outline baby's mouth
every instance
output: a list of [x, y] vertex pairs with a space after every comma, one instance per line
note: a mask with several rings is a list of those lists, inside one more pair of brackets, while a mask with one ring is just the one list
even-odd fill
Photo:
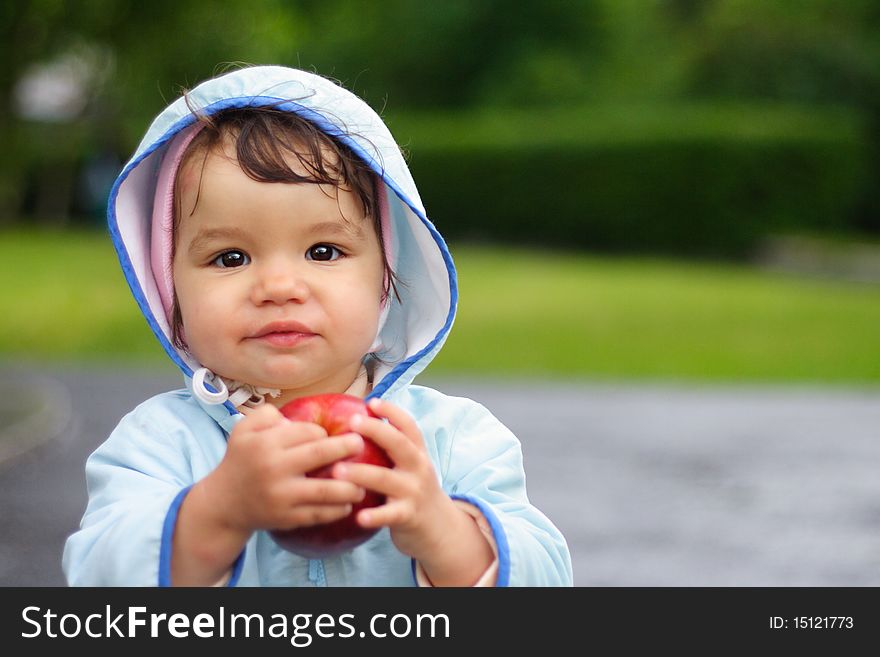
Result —
[[249, 337], [256, 338], [261, 338], [273, 334], [287, 334], [294, 333], [306, 335], [314, 335], [314, 333], [307, 325], [294, 321], [275, 321], [262, 326]]
[[293, 321], [276, 321], [265, 325], [258, 329], [250, 338], [271, 345], [285, 347], [294, 346], [317, 336], [309, 327], [299, 322]]
[[312, 333], [288, 332], [272, 332], [258, 337], [257, 340], [264, 343], [280, 347], [290, 347], [295, 346], [316, 336]]

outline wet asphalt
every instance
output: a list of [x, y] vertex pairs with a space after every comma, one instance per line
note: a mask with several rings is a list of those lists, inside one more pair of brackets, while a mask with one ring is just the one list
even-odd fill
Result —
[[[880, 574], [880, 389], [829, 389], [814, 387], [773, 387], [645, 385], [444, 379], [426, 376], [417, 382], [481, 401], [521, 439], [530, 500], [562, 530], [570, 545], [576, 586], [879, 586]], [[182, 385], [175, 370], [147, 371], [0, 364], [0, 393], [39, 393], [43, 403], [35, 405], [37, 418], [18, 418], [0, 430], [0, 586], [64, 586], [60, 562], [64, 540], [77, 527], [86, 503], [84, 460], [107, 436], [120, 417], [146, 397]], [[17, 453], [10, 444], [29, 447]]]

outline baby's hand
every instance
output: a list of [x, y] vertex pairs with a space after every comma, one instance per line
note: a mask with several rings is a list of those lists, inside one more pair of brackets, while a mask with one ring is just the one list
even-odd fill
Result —
[[334, 521], [350, 514], [353, 504], [364, 498], [365, 490], [352, 482], [305, 477], [307, 472], [358, 453], [363, 448], [363, 440], [358, 434], [345, 434], [328, 438], [325, 430], [315, 423], [289, 421], [273, 406], [266, 403], [237, 423], [230, 434], [226, 453], [220, 464], [204, 481], [229, 527], [245, 531], [260, 529], [288, 529]]
[[370, 402], [370, 409], [380, 417], [387, 418], [389, 422], [365, 416], [355, 416], [350, 423], [350, 428], [368, 438], [384, 449], [396, 466], [392, 469], [369, 464], [339, 463], [333, 467], [333, 477], [384, 494], [387, 499], [385, 505], [360, 511], [357, 516], [358, 524], [366, 528], [390, 526], [392, 540], [400, 551], [420, 561], [431, 558], [449, 538], [448, 532], [459, 512], [440, 486], [420, 431], [414, 420], [402, 409], [384, 400], [375, 399]]

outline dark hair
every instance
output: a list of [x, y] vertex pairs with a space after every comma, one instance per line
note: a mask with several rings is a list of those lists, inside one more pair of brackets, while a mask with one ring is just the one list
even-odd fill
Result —
[[[386, 257], [378, 185], [384, 184], [371, 168], [346, 145], [295, 113], [278, 109], [272, 106], [262, 107], [257, 106], [224, 110], [213, 115], [194, 112], [204, 127], [193, 139], [181, 159], [179, 171], [197, 155], [204, 154], [203, 168], [209, 154], [214, 151], [226, 136], [234, 137], [237, 163], [247, 176], [258, 182], [326, 184], [351, 191], [362, 205], [365, 216], [372, 219], [372, 225], [379, 242], [385, 276], [382, 300], [386, 300], [392, 292], [398, 300], [397, 277]], [[172, 340], [176, 347], [188, 349], [181, 335], [182, 317], [175, 293], [171, 320]], [[172, 262], [176, 251], [176, 235], [181, 218], [179, 185], [176, 181], [172, 239]], [[298, 173], [290, 166], [290, 161], [299, 161], [306, 173]]]

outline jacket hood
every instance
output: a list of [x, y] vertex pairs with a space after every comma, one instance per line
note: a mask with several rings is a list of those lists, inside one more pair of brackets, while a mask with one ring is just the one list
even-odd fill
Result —
[[[188, 93], [189, 104], [181, 97], [156, 116], [130, 161], [126, 164], [111, 190], [108, 205], [109, 231], [128, 284], [154, 335], [191, 384], [194, 373], [202, 367], [191, 355], [173, 345], [163, 275], [167, 281], [167, 272], [155, 271], [157, 259], [151, 256], [151, 245], [157, 241], [153, 231], [153, 205], [164, 157], [173, 157], [175, 137], [178, 144], [197, 120], [189, 106], [208, 116], [224, 109], [272, 105], [277, 109], [297, 113], [343, 143], [366, 162], [384, 184], [383, 224], [388, 227], [386, 253], [392, 254], [392, 267], [403, 284], [398, 286], [400, 300], [392, 296], [379, 337], [383, 346], [377, 354], [383, 361], [376, 365], [371, 396], [392, 396], [396, 390], [410, 383], [430, 362], [442, 346], [453, 323], [458, 297], [454, 264], [445, 242], [428, 218], [399, 147], [379, 116], [360, 98], [324, 78], [301, 70], [272, 66], [244, 68], [204, 82]], [[223, 406], [230, 414], [237, 412], [228, 400]]]

